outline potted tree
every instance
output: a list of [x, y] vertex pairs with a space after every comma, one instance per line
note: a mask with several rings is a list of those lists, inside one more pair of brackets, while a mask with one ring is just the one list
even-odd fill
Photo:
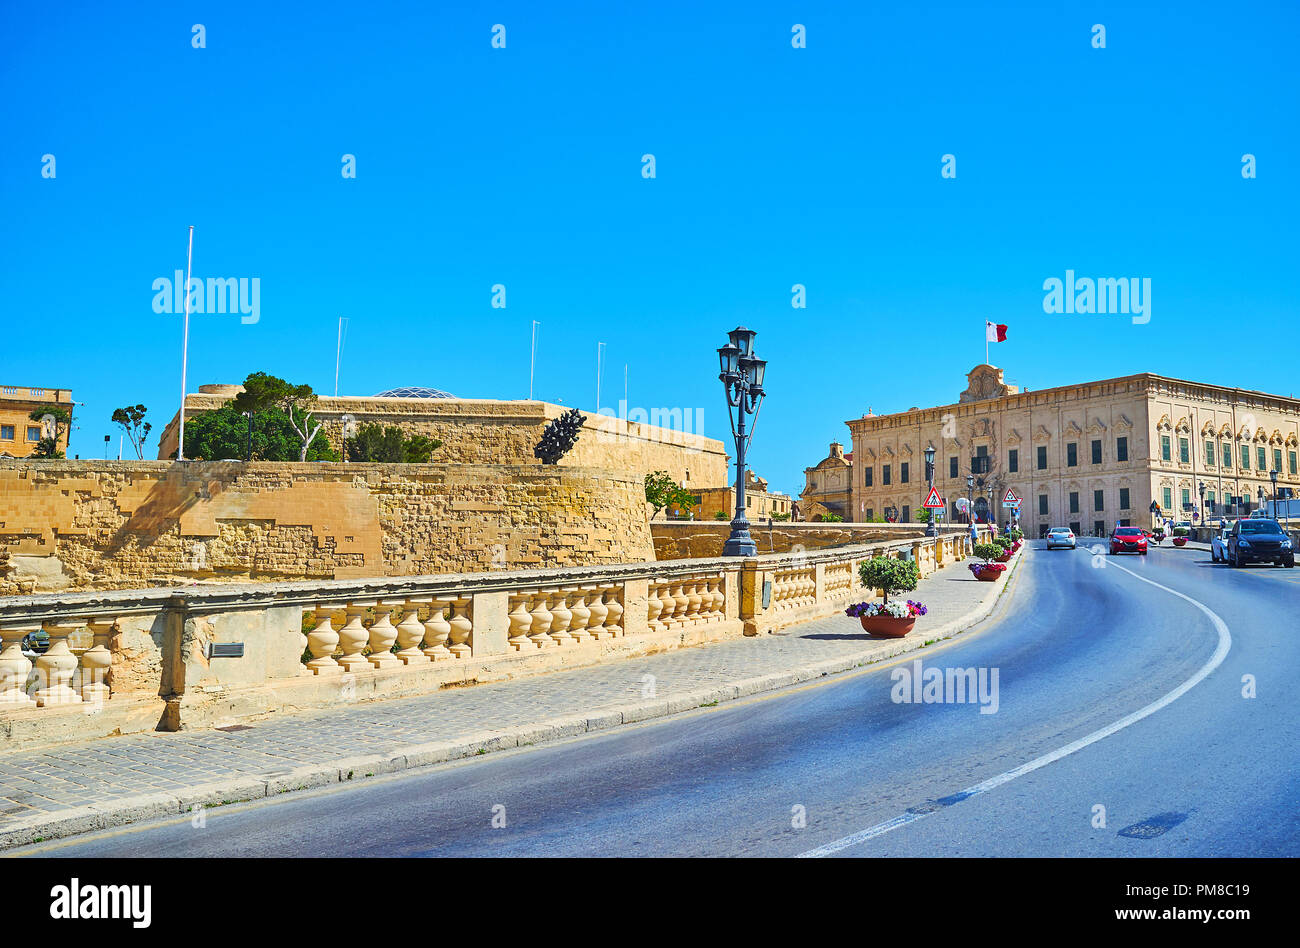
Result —
[[1187, 527], [1175, 527], [1173, 531], [1173, 544], [1177, 547], [1181, 547], [1185, 546], [1189, 538], [1188, 536], [1189, 532]]
[[1004, 536], [999, 536], [993, 539], [993, 544], [998, 547], [999, 552], [995, 558], [998, 563], [1005, 563], [1009, 561], [1013, 552], [1011, 540]]
[[1002, 563], [993, 561], [1000, 555], [1001, 549], [996, 543], [980, 543], [975, 546], [974, 554], [982, 559], [983, 563], [973, 563], [968, 566], [977, 580], [991, 582], [997, 580], [1008, 568]]
[[905, 604], [889, 601], [890, 594], [914, 590], [919, 582], [919, 567], [915, 561], [898, 559], [882, 556], [875, 556], [859, 564], [859, 574], [862, 585], [870, 589], [881, 590], [883, 602], [861, 602], [850, 605], [844, 612], [850, 617], [858, 618], [864, 631], [874, 636], [892, 638], [903, 637], [911, 631], [917, 617], [925, 615], [927, 610], [923, 604], [909, 599]]

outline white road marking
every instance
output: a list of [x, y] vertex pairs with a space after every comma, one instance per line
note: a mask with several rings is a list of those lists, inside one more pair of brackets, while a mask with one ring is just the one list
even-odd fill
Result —
[[[1205, 665], [1186, 681], [1159, 699], [1099, 730], [1017, 767], [951, 795], [961, 801], [999, 787], [1019, 777], [1044, 767], [1108, 737], [1166, 707], [1200, 683], [1224, 661], [1231, 647], [1232, 641], [1228, 626], [1218, 615], [1202, 603], [1176, 590], [1141, 576], [1118, 564], [1107, 564], [1113, 567], [1190, 603], [1210, 618], [1219, 636], [1217, 648]], [[818, 858], [831, 855], [916, 821], [946, 807], [940, 806], [928, 812], [909, 811], [899, 816], [809, 851], [799, 854], [799, 858]]]

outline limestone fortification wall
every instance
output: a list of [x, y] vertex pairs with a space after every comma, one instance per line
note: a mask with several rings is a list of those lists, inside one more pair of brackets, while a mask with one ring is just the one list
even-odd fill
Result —
[[[926, 527], [922, 524], [780, 522], [770, 525], [765, 521], [751, 520], [750, 532], [760, 554], [807, 551], [849, 545], [923, 537]], [[730, 532], [730, 523], [726, 521], [655, 521], [651, 523], [656, 559], [662, 561], [721, 556]], [[945, 528], [944, 534], [954, 532], [954, 528]]]
[[[540, 465], [532, 452], [547, 424], [568, 410], [563, 406], [543, 402], [473, 399], [444, 399], [321, 397], [313, 417], [323, 423], [323, 432], [336, 451], [342, 441], [342, 415], [350, 414], [358, 425], [373, 423], [397, 426], [408, 434], [421, 434], [444, 442], [434, 456], [439, 463]], [[693, 433], [583, 412], [588, 417], [574, 449], [560, 461], [561, 466], [596, 467], [640, 474], [662, 469], [692, 489], [728, 484], [727, 454], [722, 442]], [[217, 409], [238, 392], [238, 386], [213, 386], [186, 396], [186, 417]], [[159, 437], [159, 459], [171, 458], [177, 447], [177, 423], [174, 417]]]
[[0, 460], [0, 594], [9, 595], [69, 589], [122, 589], [185, 583], [376, 577], [642, 562], [654, 559], [641, 474], [572, 466], [461, 464], [399, 465], [322, 463]]

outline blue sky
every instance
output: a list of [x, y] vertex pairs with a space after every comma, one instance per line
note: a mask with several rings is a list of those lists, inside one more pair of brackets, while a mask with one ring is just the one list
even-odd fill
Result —
[[[186, 225], [195, 224], [195, 277], [260, 277], [260, 321], [196, 315], [191, 330], [189, 388], [265, 370], [333, 392], [337, 318], [350, 317], [339, 391], [362, 395], [401, 385], [430, 385], [468, 397], [527, 397], [531, 321], [540, 320], [536, 397], [594, 409], [597, 341], [607, 343], [603, 403], [621, 398], [626, 363], [631, 406], [703, 409], [705, 435], [728, 437], [714, 350], [737, 323], [756, 329], [770, 389], [752, 449], [755, 471], [794, 494], [849, 417], [952, 402], [983, 355], [984, 319], [1011, 327], [991, 356], [1013, 382], [1035, 389], [1146, 370], [1292, 395], [1295, 335], [1270, 358], [1233, 358], [1296, 326], [1297, 128], [1296, 6], [1113, 3], [849, 5], [817, 2], [720, 4], [316, 3], [291, 9], [263, 3], [57, 4], [8, 0], [0, 9], [0, 295], [6, 329], [0, 383], [71, 387], [80, 403], [72, 453], [100, 457], [114, 407], [145, 402], [159, 431], [179, 399], [181, 318], [153, 313], [152, 281], [185, 266]], [[1151, 317], [1043, 313], [1043, 281], [1070, 269], [1081, 276], [1150, 278]], [[1242, 154], [1256, 155], [1258, 178], [1242, 179]], [[807, 27], [807, 49], [790, 47], [794, 23]], [[807, 308], [790, 307], [793, 284], [807, 286]], [[342, 155], [356, 155], [356, 179], [341, 177]], [[957, 177], [940, 177], [942, 155], [955, 155]], [[506, 49], [490, 46], [495, 23], [506, 25]], [[640, 176], [644, 153], [656, 156], [656, 178]], [[206, 49], [191, 47], [194, 23], [206, 27]], [[1092, 48], [1094, 23], [1106, 26], [1106, 49]], [[506, 309], [490, 306], [496, 283], [506, 285]], [[42, 155], [55, 155], [56, 177], [42, 178]]]

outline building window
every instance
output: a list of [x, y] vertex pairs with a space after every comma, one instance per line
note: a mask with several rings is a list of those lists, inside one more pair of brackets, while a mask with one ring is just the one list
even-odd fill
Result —
[[869, 487], [873, 486], [873, 467], [866, 467], [863, 469], [864, 475], [864, 486]]
[[1036, 466], [1038, 470], [1045, 470], [1047, 467], [1047, 450], [1046, 446], [1038, 446], [1036, 450]]
[[1103, 520], [1094, 520], [1094, 536], [1101, 537], [1106, 535], [1105, 524]]
[[1008, 473], [1018, 473], [1018, 449], [1010, 449], [1008, 453]]
[[1222, 448], [1222, 457], [1223, 461], [1222, 466], [1225, 468], [1232, 468], [1232, 460], [1231, 445], [1224, 441]]
[[1121, 510], [1126, 510], [1130, 509], [1130, 488], [1119, 488], [1119, 506]]
[[902, 462], [900, 465], [900, 483], [909, 483], [909, 462]]
[[1128, 448], [1127, 437], [1119, 437], [1117, 440], [1117, 461], [1124, 462], [1128, 462]]
[[38, 442], [41, 438], [41, 429], [38, 427], [28, 427], [26, 430], [26, 438], [28, 442]]
[[1094, 490], [1094, 511], [1102, 511], [1105, 509], [1104, 504], [1104, 490]]
[[1190, 489], [1181, 489], [1181, 508], [1184, 512], [1190, 507]]
[[1069, 492], [1069, 513], [1079, 513], [1079, 492]]
[[1288, 457], [1289, 473], [1293, 476], [1297, 474], [1297, 451], [1290, 451]]
[[1205, 463], [1207, 467], [1211, 467], [1215, 466], [1215, 453], [1213, 441], [1205, 441]]
[[1282, 470], [1282, 454], [1281, 449], [1273, 449], [1273, 466], [1272, 470], [1277, 470], [1280, 474]]
[[1078, 465], [1078, 446], [1076, 442], [1067, 443], [1067, 466], [1073, 467]]
[[1172, 507], [1172, 488], [1166, 487], [1162, 489], [1162, 506], [1165, 512], [1168, 512]]
[[959, 477], [959, 462], [958, 457], [954, 456], [949, 458], [949, 477], [954, 479]]
[[1240, 453], [1241, 461], [1240, 467], [1248, 470], [1250, 467], [1249, 445], [1242, 445]]
[[1190, 453], [1189, 442], [1187, 438], [1179, 438], [1179, 451], [1180, 463], [1186, 464], [1190, 462]]
[[866, 508], [866, 518], [867, 522], [871, 522], [874, 518], [874, 508]]
[[910, 511], [910, 507], [906, 505], [902, 507], [902, 513], [901, 522], [906, 523], [911, 523]]
[[1163, 461], [1167, 462], [1171, 461], [1171, 446], [1170, 437], [1166, 435], [1161, 435], [1161, 456]]
[[1044, 494], [1040, 494], [1038, 498], [1038, 507], [1040, 515], [1045, 516], [1048, 514], [1048, 496]]
[[1256, 452], [1256, 458], [1257, 462], [1256, 466], [1257, 470], [1263, 472], [1267, 470], [1267, 453], [1265, 447], [1257, 447]]
[[891, 465], [887, 464], [882, 465], [882, 485], [891, 485]]
[[1102, 442], [1099, 440], [1093, 440], [1091, 443], [1091, 464], [1102, 464]]
[[5, 426], [0, 426], [0, 440], [12, 441], [15, 437], [15, 428], [11, 425], [7, 425]]
[[1082, 534], [1081, 525], [1080, 521], [1070, 521], [1070, 527], [1071, 531], [1077, 536]]
[[1211, 512], [1214, 508], [1216, 499], [1216, 491], [1210, 490], [1207, 495], [1207, 500], [1208, 508]]

